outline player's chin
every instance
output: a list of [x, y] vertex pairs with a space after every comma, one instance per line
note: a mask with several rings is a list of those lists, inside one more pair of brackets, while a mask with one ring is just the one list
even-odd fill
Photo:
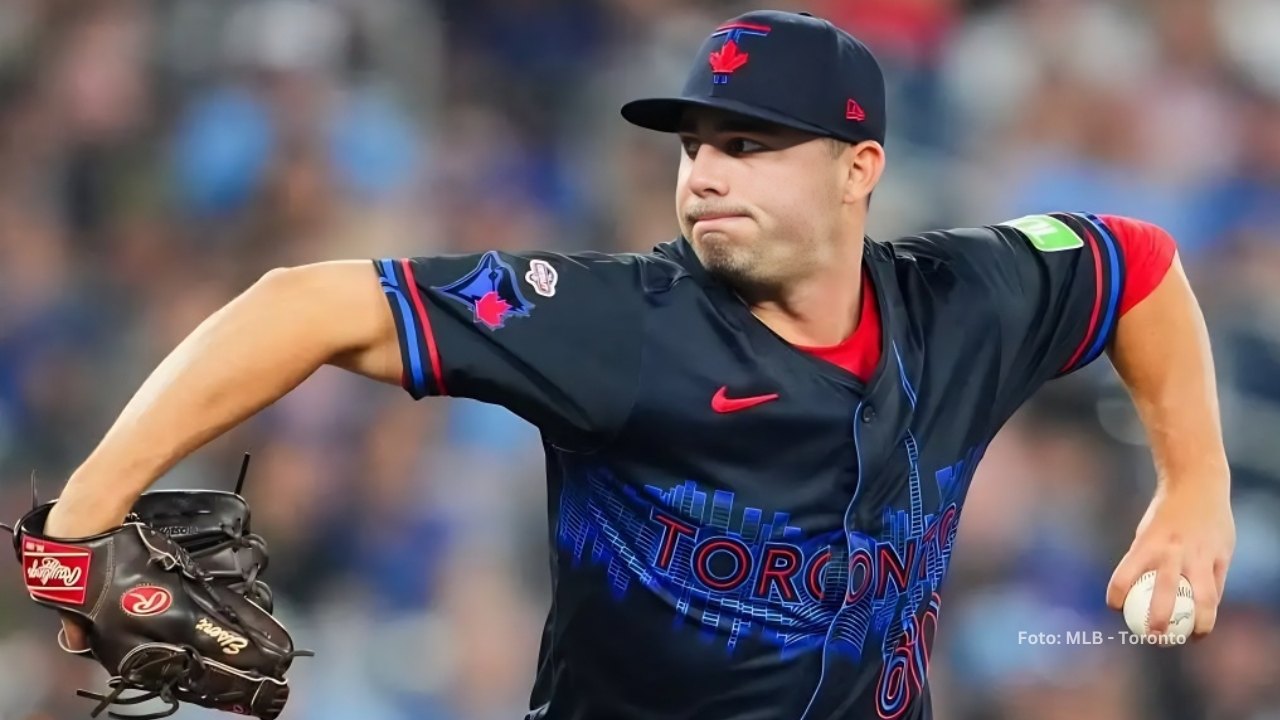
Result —
[[705, 236], [694, 243], [699, 258], [706, 270], [712, 274], [732, 283], [744, 283], [753, 282], [756, 268], [755, 256], [750, 247], [727, 237]]
[[689, 239], [699, 251], [738, 254], [748, 253], [755, 245], [756, 229], [748, 220], [735, 218], [732, 224], [720, 221], [708, 222], [700, 222], [694, 225], [690, 232]]
[[750, 251], [750, 245], [744, 238], [727, 233], [715, 231], [699, 232], [695, 230], [690, 239], [702, 262], [709, 267], [733, 267], [746, 264]]

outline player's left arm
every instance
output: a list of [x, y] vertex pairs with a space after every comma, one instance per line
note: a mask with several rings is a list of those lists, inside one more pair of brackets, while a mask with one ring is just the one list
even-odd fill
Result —
[[1107, 590], [1107, 604], [1119, 610], [1132, 584], [1147, 570], [1158, 571], [1149, 629], [1158, 635], [1167, 629], [1180, 573], [1192, 584], [1196, 604], [1195, 635], [1203, 635], [1213, 628], [1234, 543], [1234, 526], [1229, 500], [1229, 476], [1222, 437], [1211, 352], [1203, 315], [1177, 257], [1175, 240], [1159, 226], [1130, 218], [1071, 213], [1029, 216], [993, 227], [994, 235], [977, 237], [965, 249], [995, 300], [1005, 349], [998, 395], [999, 418], [1007, 417], [1046, 381], [1080, 370], [1106, 351], [1129, 391], [1148, 435], [1158, 478], [1157, 489], [1126, 556], [1120, 561]]
[[1194, 591], [1196, 636], [1212, 631], [1236, 540], [1230, 501], [1230, 478], [1222, 435], [1211, 347], [1203, 314], [1181, 265], [1173, 251], [1173, 239], [1157, 226], [1124, 218], [1104, 217], [1103, 221], [1117, 239], [1125, 256], [1127, 292], [1132, 293], [1133, 304], [1121, 315], [1106, 352], [1129, 391], [1148, 436], [1157, 475], [1156, 493], [1136, 532], [1132, 546], [1116, 568], [1106, 594], [1109, 606], [1121, 610], [1128, 590], [1146, 570], [1158, 571], [1151, 609], [1150, 631], [1157, 634], [1165, 632], [1174, 604], [1179, 575], [1186, 576]]

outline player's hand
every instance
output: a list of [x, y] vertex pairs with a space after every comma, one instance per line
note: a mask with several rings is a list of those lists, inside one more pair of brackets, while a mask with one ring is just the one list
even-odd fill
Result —
[[62, 628], [62, 636], [58, 639], [64, 650], [79, 653], [87, 650], [89, 646], [87, 634], [83, 628], [76, 620], [64, 614], [61, 618]]
[[[56, 537], [85, 537], [103, 528], [95, 526], [85, 526], [69, 508], [73, 508], [73, 502], [57, 503], [50, 513], [46, 523], [46, 529]], [[64, 651], [78, 653], [86, 653], [89, 649], [88, 635], [83, 623], [68, 613], [60, 613], [62, 627], [57, 641]]]
[[1142, 574], [1150, 570], [1158, 571], [1151, 605], [1149, 629], [1154, 634], [1162, 634], [1167, 630], [1174, 605], [1179, 576], [1184, 575], [1192, 586], [1195, 605], [1195, 623], [1193, 638], [1203, 637], [1213, 629], [1236, 539], [1233, 515], [1228, 496], [1210, 496], [1198, 490], [1180, 489], [1158, 491], [1137, 529], [1132, 546], [1115, 570], [1107, 590], [1107, 605], [1121, 611], [1128, 591]]

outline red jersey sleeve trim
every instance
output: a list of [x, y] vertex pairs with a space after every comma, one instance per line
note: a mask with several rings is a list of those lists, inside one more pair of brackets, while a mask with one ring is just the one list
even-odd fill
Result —
[[428, 314], [425, 309], [417, 283], [412, 270], [412, 265], [406, 257], [400, 260], [406, 281], [406, 285], [416, 314], [419, 318], [427, 348], [432, 372], [439, 395], [444, 396], [448, 394], [444, 384], [437, 344]]
[[1116, 238], [1126, 269], [1126, 276], [1121, 298], [1119, 313], [1123, 315], [1151, 294], [1169, 272], [1176, 252], [1176, 242], [1168, 232], [1155, 224], [1123, 216], [1111, 215], [1098, 216]]
[[1080, 224], [1078, 228], [1072, 223], [1071, 228], [1085, 240], [1092, 256], [1094, 276], [1094, 299], [1090, 315], [1089, 323], [1084, 336], [1075, 350], [1067, 361], [1058, 371], [1058, 375], [1064, 375], [1076, 368], [1086, 356], [1086, 351], [1095, 343], [1097, 335], [1108, 323], [1109, 310], [1104, 311], [1105, 297], [1106, 278], [1103, 267], [1103, 248], [1099, 245], [1106, 242], [1105, 238], [1100, 237], [1088, 223], [1081, 223], [1079, 218], [1068, 216], [1068, 219]]

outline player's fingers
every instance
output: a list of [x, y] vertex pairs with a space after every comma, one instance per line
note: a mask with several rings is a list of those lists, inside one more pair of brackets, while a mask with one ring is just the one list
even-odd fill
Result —
[[1217, 590], [1217, 585], [1212, 570], [1213, 563], [1207, 559], [1197, 559], [1190, 563], [1183, 573], [1187, 578], [1192, 588], [1192, 594], [1195, 606], [1195, 623], [1193, 635], [1202, 636], [1210, 632], [1215, 624], [1220, 595]]
[[1150, 634], [1157, 635], [1163, 634], [1168, 628], [1174, 605], [1176, 591], [1181, 573], [1180, 555], [1175, 552], [1167, 552], [1157, 570], [1152, 599], [1149, 610], [1147, 627]]
[[1107, 592], [1107, 606], [1118, 611], [1123, 609], [1125, 599], [1129, 591], [1145, 569], [1142, 557], [1131, 551], [1119, 562], [1108, 585]]

